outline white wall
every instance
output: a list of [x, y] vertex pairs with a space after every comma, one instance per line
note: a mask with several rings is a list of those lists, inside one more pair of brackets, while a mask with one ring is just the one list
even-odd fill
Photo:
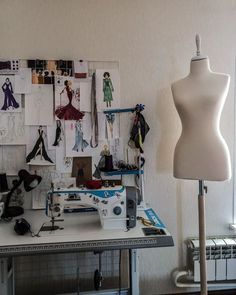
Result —
[[[210, 57], [212, 70], [229, 73], [232, 78], [231, 85], [221, 122], [222, 131], [233, 155], [234, 126], [233, 117], [234, 95], [234, 63], [236, 48], [236, 1], [224, 0], [125, 0], [20, 0], [0, 0], [0, 57], [38, 58], [82, 58], [103, 60], [108, 59], [120, 60], [122, 107], [128, 107], [142, 101], [146, 106], [145, 116], [151, 128], [145, 144], [146, 160], [146, 198], [160, 214], [174, 238], [175, 248], [141, 250], [141, 283], [142, 295], [176, 292], [170, 278], [170, 273], [174, 268], [184, 265], [183, 242], [188, 236], [197, 236], [197, 182], [176, 180], [172, 177], [172, 166], [173, 150], [180, 132], [180, 121], [173, 104], [170, 88], [170, 84], [188, 73], [190, 59], [195, 51], [194, 39], [196, 31], [202, 35], [202, 49]], [[232, 221], [233, 187], [231, 183], [209, 183], [209, 192], [207, 196], [207, 235], [228, 233], [228, 224]]]

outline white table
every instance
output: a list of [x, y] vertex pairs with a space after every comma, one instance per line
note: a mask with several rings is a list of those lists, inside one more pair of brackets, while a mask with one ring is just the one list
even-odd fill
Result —
[[[137, 221], [137, 226], [129, 231], [115, 230], [105, 230], [101, 228], [99, 217], [96, 212], [84, 213], [68, 213], [63, 216], [64, 221], [56, 224], [64, 228], [63, 229], [49, 232], [40, 232], [40, 237], [33, 237], [29, 234], [22, 236], [17, 235], [14, 231], [14, 227], [15, 221], [8, 222], [0, 221], [0, 264], [1, 268], [0, 277], [0, 294], [5, 295], [15, 294], [10, 290], [7, 291], [7, 277], [10, 277], [7, 265], [9, 258], [22, 255], [29, 255], [53, 253], [63, 253], [85, 251], [96, 251], [129, 249], [130, 257], [130, 294], [139, 295], [138, 265], [137, 254], [137, 249], [142, 248], [164, 247], [173, 246], [173, 239], [169, 232], [165, 229], [165, 235], [145, 236], [142, 229], [145, 226], [139, 221]], [[44, 211], [26, 210], [23, 216], [31, 225], [32, 232], [38, 232], [43, 223], [49, 222], [49, 218], [46, 216]], [[142, 215], [142, 211], [138, 211], [138, 215]]]

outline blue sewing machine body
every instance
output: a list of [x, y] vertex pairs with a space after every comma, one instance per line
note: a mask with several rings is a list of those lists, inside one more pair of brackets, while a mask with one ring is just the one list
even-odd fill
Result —
[[105, 229], [125, 229], [136, 226], [136, 217], [138, 194], [137, 188], [133, 187], [116, 186], [114, 187], [103, 187], [100, 189], [94, 189], [94, 190], [83, 188], [85, 189], [75, 188], [62, 188], [49, 191], [47, 197], [46, 210], [46, 214], [51, 217], [59, 217], [63, 212], [64, 208], [70, 204], [77, 204], [95, 208], [97, 209], [100, 217], [102, 227]]

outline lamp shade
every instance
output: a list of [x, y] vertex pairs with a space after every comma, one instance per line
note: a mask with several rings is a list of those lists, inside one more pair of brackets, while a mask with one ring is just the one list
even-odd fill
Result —
[[41, 182], [42, 178], [41, 176], [34, 174], [33, 175], [31, 174], [27, 171], [22, 169], [22, 170], [19, 171], [18, 174], [19, 177], [21, 182], [23, 182], [25, 191], [29, 192], [30, 191], [36, 187], [37, 187], [40, 182]]
[[8, 186], [6, 173], [0, 173], [0, 192], [5, 192], [9, 190]]
[[6, 198], [4, 212], [2, 216], [4, 218], [11, 218], [17, 216], [18, 216], [24, 213], [24, 209], [22, 207], [18, 206], [9, 206], [11, 198], [14, 192], [21, 184], [23, 181], [24, 185], [25, 191], [29, 192], [33, 189], [41, 182], [42, 178], [42, 177], [35, 174], [31, 175], [30, 173], [23, 169], [18, 172], [19, 179], [14, 185], [11, 189]]

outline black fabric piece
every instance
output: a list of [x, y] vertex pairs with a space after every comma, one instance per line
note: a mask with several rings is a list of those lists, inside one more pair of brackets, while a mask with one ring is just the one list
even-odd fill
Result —
[[143, 153], [143, 150], [141, 145], [140, 147], [139, 134], [139, 129], [140, 131], [142, 140], [142, 144], [144, 141], [146, 136], [150, 129], [150, 128], [145, 119], [144, 117], [139, 111], [136, 115], [133, 126], [130, 133], [130, 141], [133, 141], [135, 145], [136, 148], [139, 148], [141, 153]]

